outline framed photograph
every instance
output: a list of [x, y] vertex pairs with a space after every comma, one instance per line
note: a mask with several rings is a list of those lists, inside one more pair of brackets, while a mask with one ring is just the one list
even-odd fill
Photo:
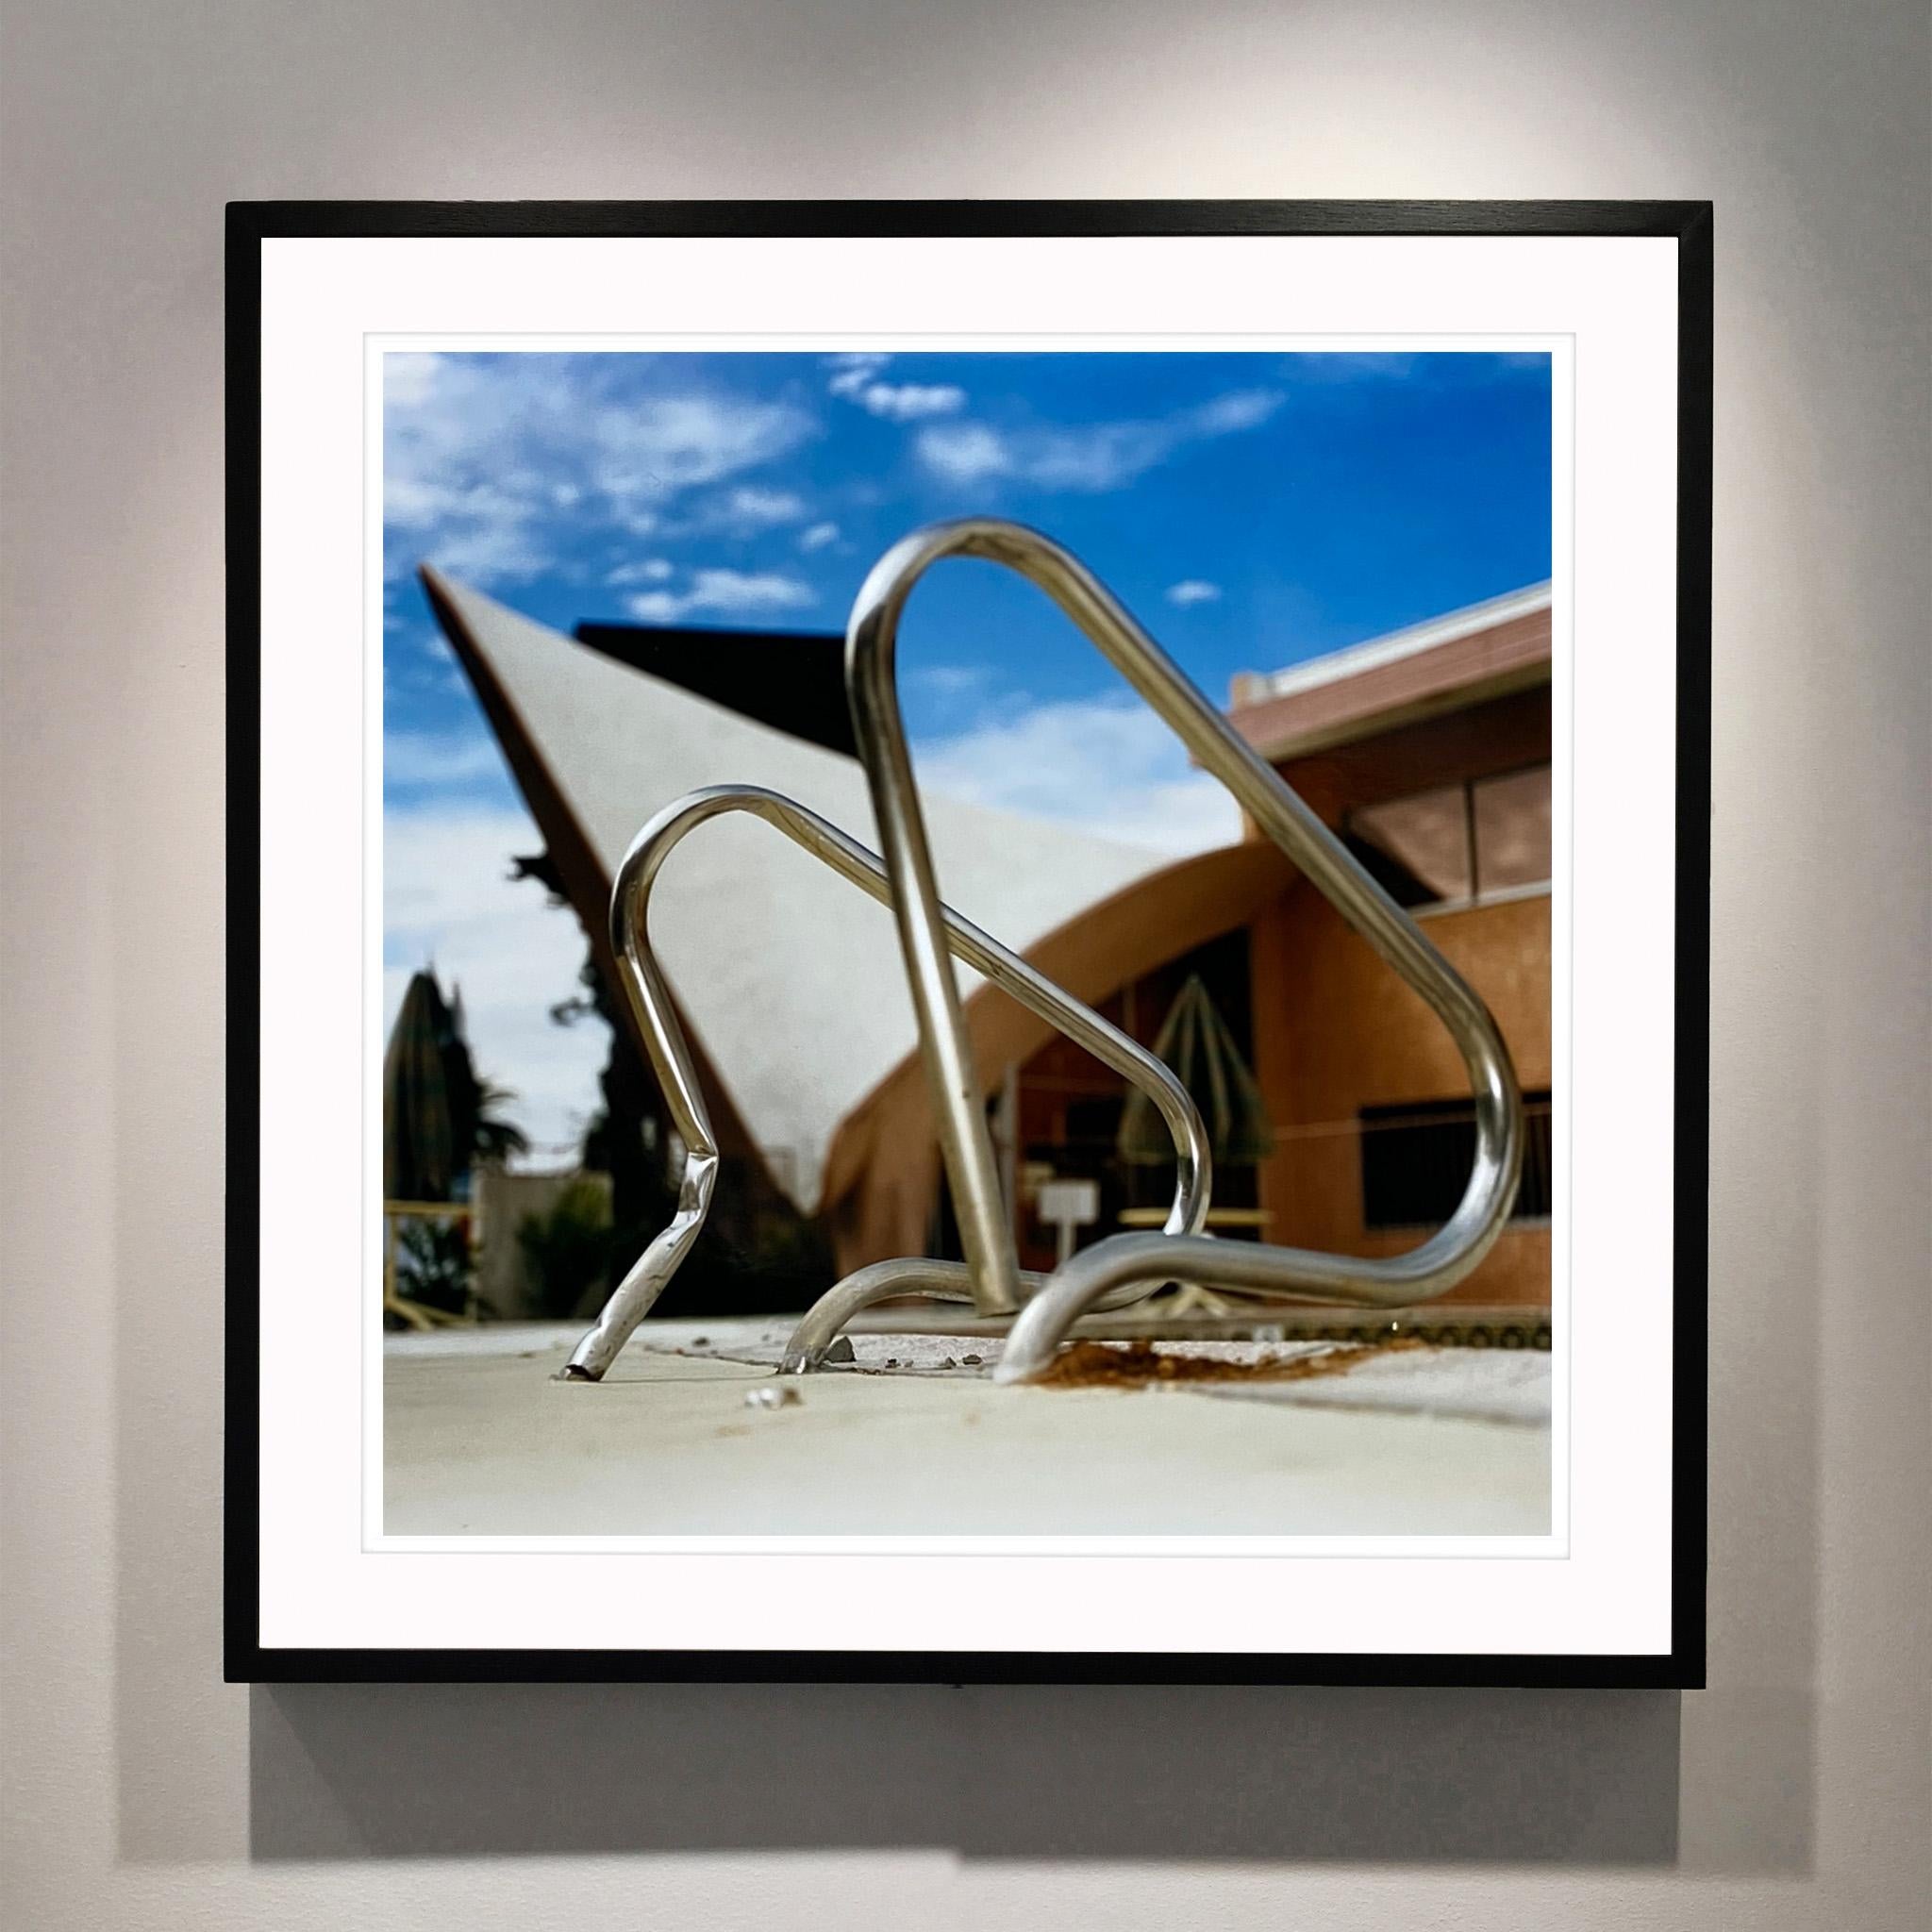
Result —
[[839, 1678], [1696, 1686], [1704, 1671], [1712, 218], [1704, 203], [235, 204], [228, 220], [229, 842], [226, 1666], [230, 1679]]

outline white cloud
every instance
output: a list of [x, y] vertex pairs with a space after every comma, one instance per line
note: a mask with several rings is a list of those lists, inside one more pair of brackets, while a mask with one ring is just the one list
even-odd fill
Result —
[[384, 738], [383, 774], [386, 784], [412, 788], [451, 787], [503, 776], [504, 763], [492, 739], [483, 730], [441, 734], [387, 731]]
[[688, 509], [663, 513], [625, 506], [616, 518], [632, 535], [652, 537], [661, 542], [723, 536], [741, 541], [752, 539], [786, 524], [803, 521], [809, 513], [808, 502], [792, 491], [753, 486], [742, 486], [698, 500]]
[[575, 994], [585, 938], [571, 911], [551, 906], [539, 885], [509, 879], [511, 858], [542, 850], [542, 836], [522, 808], [441, 808], [388, 812], [384, 824], [385, 1038], [410, 974], [432, 961], [444, 986], [460, 985], [469, 1037], [478, 1074], [516, 1093], [502, 1110], [531, 1137], [533, 1166], [563, 1165], [601, 1101], [597, 1077], [608, 1049], [608, 1029], [592, 1019], [563, 1028], [549, 1019], [550, 1007]]
[[890, 354], [864, 351], [838, 353], [824, 358], [824, 365], [835, 373], [826, 386], [832, 394], [850, 398], [862, 391], [891, 359]]
[[828, 382], [828, 391], [881, 418], [901, 423], [957, 412], [967, 402], [966, 391], [954, 384], [889, 383], [878, 379], [892, 358], [890, 355], [877, 352], [846, 352], [826, 358], [824, 364], [835, 372]]
[[809, 429], [809, 420], [790, 405], [758, 403], [706, 396], [652, 398], [602, 408], [591, 419], [592, 481], [616, 504], [640, 507], [661, 503], [681, 491], [718, 482], [739, 471], [762, 463], [794, 447]]
[[[1419, 372], [1424, 358], [1414, 354], [1395, 352], [1302, 353], [1291, 357], [1288, 366], [1298, 382], [1343, 385], [1380, 380], [1406, 381]], [[1498, 357], [1496, 362], [1505, 362], [1510, 358]]]
[[985, 425], [964, 423], [929, 428], [922, 432], [916, 442], [917, 454], [926, 465], [950, 481], [966, 485], [1016, 472], [1017, 460], [1006, 441]]
[[1099, 493], [1124, 486], [1165, 460], [1186, 443], [1254, 428], [1273, 415], [1284, 398], [1274, 391], [1234, 391], [1198, 407], [1158, 419], [1067, 426], [1028, 426], [1003, 432], [979, 422], [934, 425], [919, 433], [915, 451], [927, 467], [952, 483], [967, 486], [1008, 477], [1041, 489]]
[[1240, 809], [1218, 781], [1191, 768], [1186, 751], [1158, 717], [1128, 696], [1042, 704], [953, 737], [921, 742], [916, 757], [919, 783], [939, 794], [1061, 823], [1105, 838], [1180, 856], [1232, 842], [1241, 836]]
[[479, 582], [530, 576], [547, 562], [547, 548], [538, 541], [533, 504], [516, 492], [488, 481], [460, 482], [412, 475], [393, 468], [385, 477], [385, 524], [408, 534], [404, 541], [391, 543], [385, 558], [385, 577], [399, 578], [415, 559], [428, 558], [445, 570]]
[[[688, 493], [718, 485], [787, 454], [814, 430], [811, 417], [792, 404], [706, 393], [629, 393], [637, 374], [632, 358], [518, 356], [487, 358], [445, 356], [388, 356], [385, 365], [385, 515], [394, 532], [386, 571], [394, 577], [425, 558], [480, 584], [533, 576], [551, 564], [565, 542], [590, 525], [646, 536], [663, 525], [665, 510]], [[804, 506], [781, 491], [741, 487], [732, 516], [758, 525], [804, 514]]]
[[1191, 435], [1213, 436], [1241, 431], [1260, 425], [1274, 413], [1284, 399], [1280, 392], [1263, 391], [1234, 391], [1214, 400], [1192, 412], [1188, 419]]
[[960, 665], [939, 664], [914, 667], [905, 674], [906, 682], [938, 699], [956, 699], [986, 689], [991, 675], [987, 666], [974, 664]]
[[554, 562], [552, 546], [543, 541], [541, 533], [524, 518], [517, 517], [449, 528], [433, 527], [425, 533], [428, 541], [411, 550], [398, 545], [393, 558], [385, 558], [386, 575], [391, 560], [398, 575], [417, 559], [433, 561], [438, 568], [458, 580], [480, 586], [510, 580], [526, 580], [542, 573]]
[[630, 616], [642, 623], [673, 623], [682, 616], [688, 607], [683, 599], [671, 591], [659, 591], [636, 594], [625, 600], [625, 608]]
[[1167, 600], [1177, 607], [1186, 608], [1199, 604], [1219, 601], [1222, 595], [1221, 587], [1209, 581], [1199, 579], [1185, 579], [1169, 587], [1165, 593]]
[[741, 487], [731, 491], [724, 507], [724, 514], [736, 522], [757, 525], [775, 525], [799, 519], [805, 514], [806, 507], [800, 496], [789, 491]]
[[605, 585], [615, 588], [637, 583], [668, 581], [675, 575], [675, 567], [668, 558], [654, 558], [612, 569], [605, 577]]
[[899, 422], [954, 413], [965, 406], [966, 391], [955, 385], [935, 385], [874, 383], [860, 389], [854, 399], [874, 415]]
[[814, 603], [816, 595], [806, 583], [774, 573], [748, 574], [723, 568], [699, 570], [695, 575], [690, 599], [692, 608], [725, 609], [764, 609], [795, 608]]
[[419, 406], [431, 394], [445, 372], [446, 358], [434, 353], [391, 353], [384, 358], [384, 388], [385, 407], [391, 408], [409, 408]]
[[815, 594], [807, 583], [774, 573], [749, 574], [724, 568], [697, 570], [687, 591], [680, 592], [665, 590], [639, 593], [626, 600], [626, 609], [641, 622], [672, 623], [695, 610], [741, 614], [765, 613], [803, 608], [816, 602]]
[[447, 642], [437, 630], [412, 631], [406, 625], [398, 627], [405, 641], [399, 643], [385, 640], [383, 672], [385, 692], [391, 702], [403, 701], [426, 691], [470, 693], [471, 687]]
[[838, 541], [841, 533], [839, 525], [828, 520], [812, 525], [801, 533], [797, 541], [799, 549], [808, 554], [818, 551]]

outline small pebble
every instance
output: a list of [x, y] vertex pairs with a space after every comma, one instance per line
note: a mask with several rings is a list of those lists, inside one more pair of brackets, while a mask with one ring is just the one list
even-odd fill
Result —
[[832, 1341], [822, 1357], [825, 1364], [841, 1364], [856, 1362], [856, 1353], [853, 1343], [849, 1338], [841, 1335]]
[[942, 1359], [941, 1366], [942, 1370], [952, 1370], [959, 1366], [953, 1357], [947, 1357]]
[[976, 1367], [983, 1365], [983, 1357], [977, 1354], [967, 1354], [961, 1358], [963, 1365], [970, 1367]]
[[783, 1407], [800, 1404], [802, 1398], [795, 1389], [765, 1385], [749, 1390], [744, 1396], [744, 1406], [751, 1408], [774, 1410]]

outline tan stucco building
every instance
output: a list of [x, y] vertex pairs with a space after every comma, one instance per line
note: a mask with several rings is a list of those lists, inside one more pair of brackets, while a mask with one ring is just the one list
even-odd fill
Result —
[[[1493, 1009], [1515, 1061], [1529, 1117], [1528, 1154], [1515, 1218], [1493, 1253], [1452, 1298], [1464, 1304], [1546, 1304], [1550, 1290], [1551, 1122], [1551, 631], [1548, 590], [1540, 586], [1276, 675], [1239, 679], [1231, 718], [1383, 880]], [[1274, 1153], [1249, 1169], [1223, 1163], [1216, 1173], [1217, 1232], [1300, 1246], [1384, 1255], [1413, 1245], [1453, 1208], [1466, 1175], [1473, 1132], [1462, 1064], [1440, 1022], [1270, 845], [1254, 841], [1164, 870], [1046, 938], [1031, 957], [1137, 1038], [1151, 1044], [1186, 977], [1200, 974], [1255, 1073], [1274, 1135]], [[1116, 1151], [1122, 1084], [987, 992], [969, 1005], [996, 1126], [1007, 1121], [1013, 1171], [1096, 1179], [1103, 1211], [1082, 1240], [1158, 1219], [1166, 1174], [1137, 1174]], [[845, 1125], [852, 1188], [832, 1205], [842, 1261], [902, 1249], [916, 1234], [910, 1212], [893, 1223], [897, 1247], [873, 1224], [891, 1213], [885, 1148], [910, 1142], [918, 1069], [907, 1064]], [[1023, 1183], [1016, 1228], [1027, 1265], [1052, 1266], [1053, 1234], [1030, 1214]]]

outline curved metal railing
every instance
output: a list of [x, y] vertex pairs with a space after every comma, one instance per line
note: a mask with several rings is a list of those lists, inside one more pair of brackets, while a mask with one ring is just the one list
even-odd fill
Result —
[[[886, 867], [876, 856], [808, 808], [764, 788], [722, 785], [693, 792], [666, 806], [638, 834], [619, 869], [610, 904], [610, 936], [622, 983], [686, 1153], [676, 1212], [611, 1293], [593, 1326], [581, 1339], [563, 1372], [566, 1379], [598, 1381], [683, 1264], [705, 1224], [715, 1183], [720, 1154], [688, 1044], [648, 938], [650, 891], [673, 849], [698, 825], [725, 813], [745, 812], [772, 825], [882, 904], [892, 896]], [[1157, 1058], [966, 919], [935, 902], [933, 923], [941, 945], [1142, 1090], [1168, 1122], [1176, 1148], [1175, 1193], [1166, 1227], [1173, 1238], [1197, 1237], [1208, 1212], [1212, 1157], [1199, 1111], [1183, 1085]], [[874, 1264], [839, 1284], [808, 1313], [786, 1354], [785, 1367], [793, 1374], [815, 1367], [843, 1323], [859, 1308], [900, 1294], [971, 1300], [973, 1276], [963, 1265], [914, 1257]], [[1161, 1274], [1105, 1291], [1124, 1301], [1152, 1293], [1168, 1276]], [[1046, 1277], [1018, 1275], [1015, 1284], [1043, 1291]]]
[[1214, 1239], [1201, 1233], [1112, 1235], [1073, 1257], [1018, 1312], [995, 1375], [1002, 1382], [1028, 1381], [1043, 1372], [1074, 1320], [1112, 1294], [1174, 1279], [1276, 1296], [1391, 1307], [1445, 1293], [1477, 1266], [1506, 1224], [1520, 1175], [1524, 1141], [1521, 1096], [1506, 1045], [1487, 1007], [1385, 890], [1085, 567], [1054, 541], [1017, 524], [972, 517], [912, 532], [880, 558], [859, 591], [847, 629], [846, 675], [856, 734], [870, 785], [938, 1130], [976, 1304], [982, 1313], [1015, 1310], [1024, 1293], [953, 972], [947, 928], [905, 733], [896, 681], [896, 637], [908, 597], [924, 573], [944, 558], [977, 558], [1014, 571], [1044, 591], [1169, 725], [1199, 765], [1218, 777], [1259, 827], [1441, 1019], [1464, 1058], [1474, 1095], [1476, 1146], [1468, 1185], [1452, 1218], [1411, 1253], [1373, 1259]]

